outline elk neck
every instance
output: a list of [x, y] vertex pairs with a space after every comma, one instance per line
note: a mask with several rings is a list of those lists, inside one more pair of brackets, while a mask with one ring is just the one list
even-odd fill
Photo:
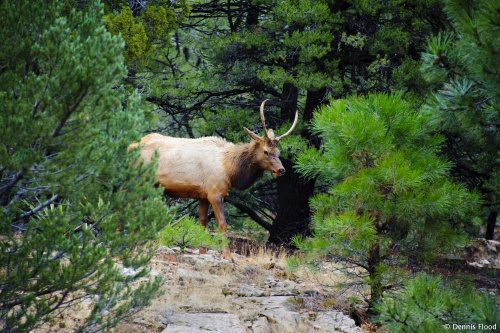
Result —
[[250, 143], [237, 145], [233, 144], [228, 145], [226, 152], [224, 154], [224, 166], [228, 173], [231, 188], [235, 188], [241, 190], [243, 190], [253, 185], [258, 178], [262, 177], [264, 170], [259, 167], [256, 157], [256, 144], [252, 142]]

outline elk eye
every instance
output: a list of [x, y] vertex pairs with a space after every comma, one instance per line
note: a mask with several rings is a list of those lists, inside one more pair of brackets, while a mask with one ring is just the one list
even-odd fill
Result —
[[264, 150], [264, 154], [266, 155], [270, 155], [269, 154], [267, 150]]

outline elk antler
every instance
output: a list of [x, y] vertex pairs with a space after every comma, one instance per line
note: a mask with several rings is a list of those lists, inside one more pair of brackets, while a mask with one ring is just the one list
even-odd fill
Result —
[[265, 124], [264, 110], [264, 106], [267, 100], [267, 99], [263, 101], [260, 108], [260, 115], [263, 128], [264, 132], [264, 136], [268, 137], [267, 136], [267, 130]]
[[289, 135], [294, 129], [297, 123], [298, 119], [298, 111], [296, 111], [295, 118], [293, 123], [291, 127], [286, 133], [282, 135], [277, 137], [275, 140], [279, 141], [281, 139]]
[[[264, 132], [264, 136], [269, 138], [267, 129], [266, 128], [265, 123], [264, 110], [264, 106], [267, 100], [264, 100], [261, 105], [260, 110], [260, 115], [263, 128]], [[296, 111], [295, 118], [293, 123], [290, 129], [284, 134], [274, 139], [274, 140], [278, 141], [283, 138], [287, 136], [292, 132], [296, 125], [298, 120], [298, 111]], [[269, 131], [272, 132], [272, 130]], [[275, 135], [270, 135], [273, 136]]]

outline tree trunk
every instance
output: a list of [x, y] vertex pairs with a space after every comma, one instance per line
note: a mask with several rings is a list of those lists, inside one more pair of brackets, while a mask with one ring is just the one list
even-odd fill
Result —
[[381, 278], [379, 273], [377, 269], [381, 262], [380, 245], [378, 241], [376, 243], [372, 244], [368, 252], [367, 264], [368, 268], [369, 278], [369, 282], [371, 290], [371, 297], [369, 303], [369, 311], [373, 310], [373, 305], [379, 300], [382, 295], [383, 290]]
[[[309, 201], [314, 192], [315, 179], [304, 179], [294, 170], [292, 159], [281, 158], [283, 165], [286, 170], [286, 174], [277, 179], [277, 211], [276, 218], [270, 230], [269, 242], [277, 244], [282, 244], [289, 245], [291, 239], [294, 235], [309, 236], [311, 233], [310, 227], [311, 213], [309, 206]], [[293, 85], [285, 85], [282, 94], [283, 99], [282, 114], [283, 119], [292, 119], [297, 107], [298, 91]], [[325, 102], [326, 89], [322, 89], [315, 91], [308, 91], [307, 96], [306, 104], [303, 116], [303, 120], [309, 122], [312, 118], [313, 111], [320, 105]], [[312, 135], [307, 129], [299, 133], [304, 137], [309, 140], [311, 144], [317, 146], [319, 142], [314, 142]]]
[[305, 180], [294, 170], [292, 161], [286, 159], [282, 159], [282, 163], [286, 170], [286, 174], [277, 180], [277, 213], [276, 218], [270, 230], [269, 242], [277, 244], [283, 244], [288, 245], [294, 235], [310, 236], [310, 217], [309, 200], [313, 193], [314, 189], [315, 180]]
[[487, 222], [487, 226], [485, 235], [485, 239], [488, 240], [493, 240], [494, 238], [495, 227], [496, 225], [498, 215], [498, 211], [491, 211], [488, 217]]
[[[308, 123], [312, 120], [314, 115], [314, 111], [320, 106], [327, 102], [327, 98], [328, 92], [326, 88], [322, 88], [312, 91], [308, 91], [307, 96], [305, 108], [303, 117], [304, 121]], [[302, 136], [308, 139], [310, 144], [317, 149], [319, 149], [321, 145], [321, 140], [319, 136], [311, 132], [309, 125], [303, 129]]]

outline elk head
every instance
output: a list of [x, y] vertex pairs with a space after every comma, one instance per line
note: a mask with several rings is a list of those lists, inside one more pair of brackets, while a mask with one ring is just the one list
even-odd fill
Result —
[[298, 118], [298, 112], [296, 112], [294, 121], [290, 129], [283, 135], [277, 137], [276, 138], [272, 129], [267, 130], [265, 125], [264, 110], [264, 106], [267, 100], [264, 100], [261, 105], [260, 110], [260, 116], [264, 132], [263, 137], [259, 136], [244, 126], [244, 130], [249, 134], [252, 139], [252, 144], [255, 148], [254, 149], [255, 158], [260, 168], [267, 170], [278, 176], [282, 176], [285, 174], [285, 170], [279, 158], [279, 151], [277, 147], [280, 140], [291, 133], [296, 125]]

